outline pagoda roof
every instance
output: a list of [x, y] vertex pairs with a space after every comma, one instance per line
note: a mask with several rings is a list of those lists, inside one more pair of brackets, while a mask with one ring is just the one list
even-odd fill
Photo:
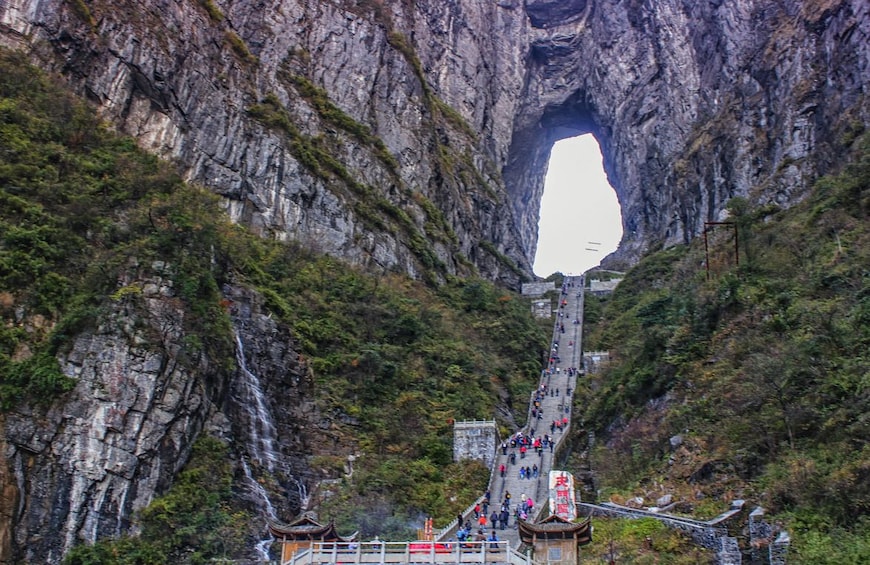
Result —
[[288, 524], [274, 520], [269, 520], [268, 525], [271, 532], [276, 538], [281, 538], [299, 540], [348, 543], [356, 540], [359, 532], [355, 532], [349, 536], [342, 536], [338, 534], [333, 520], [330, 520], [328, 524], [321, 524], [316, 521], [310, 516], [306, 514]]
[[537, 523], [532, 523], [520, 520], [518, 528], [521, 541], [531, 546], [537, 539], [575, 539], [578, 545], [585, 545], [591, 542], [591, 518], [578, 522], [571, 522], [554, 514]]

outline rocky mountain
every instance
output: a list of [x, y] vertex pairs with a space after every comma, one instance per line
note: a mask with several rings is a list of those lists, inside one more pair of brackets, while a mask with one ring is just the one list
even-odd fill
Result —
[[[539, 207], [550, 149], [557, 139], [590, 132], [600, 141], [607, 172], [622, 204], [625, 237], [615, 261], [631, 261], [652, 247], [689, 240], [722, 215], [727, 201], [735, 195], [786, 206], [800, 199], [815, 177], [841, 167], [854, 138], [870, 121], [870, 6], [859, 0], [748, 0], [738, 3], [686, 0], [598, 2], [583, 0], [411, 1], [361, 0], [0, 0], [0, 44], [24, 52], [38, 65], [61, 76], [120, 131], [136, 138], [142, 147], [178, 164], [185, 178], [217, 193], [232, 219], [270, 238], [295, 241], [352, 263], [432, 281], [475, 273], [512, 287], [531, 275]], [[30, 559], [55, 563], [76, 538], [90, 540], [128, 529], [130, 515], [170, 482], [202, 428], [255, 437], [242, 408], [211, 409], [208, 398], [230, 398], [243, 373], [208, 384], [177, 367], [180, 316], [163, 281], [143, 278], [147, 310], [130, 316], [120, 303], [97, 331], [76, 336], [62, 366], [80, 381], [73, 395], [44, 414], [23, 413], [5, 418], [4, 517], [0, 548], [25, 548]], [[289, 334], [252, 305], [241, 320], [237, 351], [258, 350], [279, 384], [265, 385], [293, 391], [295, 418], [314, 417], [305, 395], [306, 369], [298, 361]], [[139, 346], [139, 322], [163, 337], [161, 353]], [[197, 375], [213, 374], [209, 359], [200, 360]], [[265, 341], [282, 344], [277, 359], [274, 347], [256, 349]], [[238, 303], [259, 304], [255, 296]]]
[[[800, 197], [809, 181], [837, 166], [850, 131], [867, 123], [868, 9], [864, 2], [842, 0], [711, 2], [501, 0], [497, 2], [386, 2], [379, 0], [114, 2], [5, 0], [0, 7], [0, 42], [30, 52], [34, 61], [61, 73], [122, 131], [137, 137], [143, 146], [180, 164], [187, 177], [221, 194], [232, 217], [276, 238], [296, 239], [353, 262], [410, 272], [464, 273], [477, 268], [484, 276], [513, 284], [528, 271], [535, 252], [539, 203], [551, 145], [563, 137], [592, 132], [601, 143], [605, 167], [622, 205], [626, 233], [620, 254], [630, 259], [655, 242], [682, 242], [701, 232], [704, 222], [719, 219], [726, 201], [736, 195], [785, 204]], [[287, 121], [285, 128], [262, 112], [264, 104]], [[381, 227], [371, 215], [393, 218]]]

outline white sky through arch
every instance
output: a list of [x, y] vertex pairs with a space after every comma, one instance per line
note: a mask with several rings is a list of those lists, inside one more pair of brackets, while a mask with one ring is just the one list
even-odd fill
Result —
[[541, 203], [538, 244], [533, 267], [535, 274], [544, 278], [557, 271], [566, 274], [579, 274], [598, 265], [605, 256], [616, 249], [622, 234], [621, 214], [614, 190], [608, 183], [603, 168], [600, 148], [595, 137], [590, 134], [557, 141], [552, 150]]

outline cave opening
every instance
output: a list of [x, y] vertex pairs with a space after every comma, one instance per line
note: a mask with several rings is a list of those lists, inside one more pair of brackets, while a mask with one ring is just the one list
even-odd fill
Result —
[[604, 170], [601, 149], [595, 136], [591, 133], [555, 141], [550, 153], [538, 221], [538, 239], [533, 268], [536, 275], [546, 277], [553, 273], [580, 274], [598, 265], [605, 256], [616, 250], [623, 233], [620, 206], [614, 189], [610, 184]]

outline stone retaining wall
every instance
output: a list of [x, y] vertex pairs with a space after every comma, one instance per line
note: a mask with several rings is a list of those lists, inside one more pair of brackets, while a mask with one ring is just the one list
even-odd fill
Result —
[[494, 463], [496, 449], [498, 442], [498, 432], [495, 420], [484, 421], [458, 421], [454, 423], [454, 433], [453, 456], [454, 461], [466, 459], [480, 460], [490, 469]]

